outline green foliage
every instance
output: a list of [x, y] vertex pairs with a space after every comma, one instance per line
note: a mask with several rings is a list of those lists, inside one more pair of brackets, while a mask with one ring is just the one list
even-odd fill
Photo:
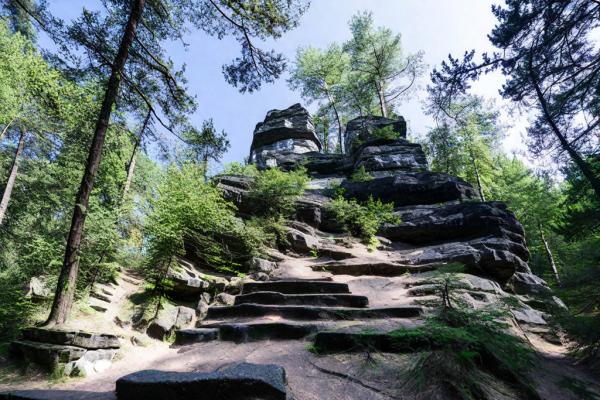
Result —
[[148, 266], [161, 270], [171, 264], [173, 257], [184, 255], [186, 251], [186, 245], [193, 250], [193, 256], [196, 257], [208, 267], [220, 269], [233, 269], [237, 268], [236, 257], [240, 255], [237, 250], [223, 245], [232, 241], [237, 242], [243, 251], [250, 251], [245, 233], [245, 227], [242, 221], [235, 217], [235, 206], [224, 199], [220, 190], [214, 186], [204, 182], [204, 170], [196, 164], [185, 163], [181, 168], [170, 166], [157, 190], [157, 198], [152, 201], [152, 212], [148, 215], [145, 231], [148, 244]]
[[250, 177], [257, 177], [260, 173], [254, 164], [244, 164], [237, 162], [233, 162], [226, 164], [222, 174], [225, 175], [238, 175]]
[[361, 165], [351, 176], [349, 180], [351, 181], [349, 182], [365, 182], [369, 181], [373, 179], [372, 175], [366, 171], [364, 165]]
[[293, 212], [295, 208], [295, 202], [303, 193], [306, 185], [309, 179], [306, 174], [306, 170], [302, 168], [292, 171], [286, 172], [273, 168], [260, 172], [256, 178], [251, 189], [248, 194], [248, 200], [254, 215], [261, 217], [273, 217], [277, 219], [281, 217], [285, 218], [290, 216]]
[[329, 149], [329, 129], [337, 128], [338, 139], [335, 148], [341, 152], [343, 144], [341, 125], [347, 121], [356, 117], [375, 114], [392, 115], [394, 107], [410, 96], [418, 86], [416, 82], [425, 71], [422, 52], [407, 55], [403, 50], [400, 35], [384, 27], [375, 27], [372, 15], [366, 11], [353, 16], [349, 23], [351, 38], [343, 44], [333, 43], [323, 50], [310, 47], [298, 49], [296, 58], [289, 82], [291, 88], [300, 91], [305, 100], [319, 102], [319, 133], [327, 142], [325, 147]]
[[366, 203], [362, 204], [355, 200], [347, 200], [342, 197], [336, 197], [326, 205], [325, 212], [341, 224], [344, 230], [349, 233], [360, 238], [367, 243], [370, 243], [380, 227], [385, 223], [399, 223], [399, 217], [393, 214], [393, 203], [383, 203], [379, 200], [373, 200], [371, 197]]
[[370, 133], [369, 137], [373, 139], [379, 139], [396, 140], [401, 138], [401, 137], [400, 133], [395, 131], [393, 126], [392, 125], [388, 125], [374, 130]]
[[0, 343], [14, 339], [18, 334], [21, 327], [29, 325], [32, 321], [32, 317], [35, 311], [35, 306], [25, 295], [19, 277], [5, 273], [0, 273]]

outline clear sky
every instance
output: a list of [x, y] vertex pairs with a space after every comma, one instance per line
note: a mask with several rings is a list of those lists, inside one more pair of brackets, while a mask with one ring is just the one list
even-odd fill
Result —
[[[277, 41], [266, 43], [266, 47], [282, 52], [291, 60], [294, 56], [297, 48], [303, 46], [323, 47], [334, 41], [341, 42], [347, 40], [349, 35], [348, 21], [352, 15], [361, 10], [369, 10], [373, 12], [376, 25], [383, 25], [402, 34], [404, 48], [411, 53], [422, 49], [425, 53], [425, 60], [430, 68], [437, 65], [451, 53], [456, 56], [474, 47], [479, 52], [491, 49], [487, 36], [496, 21], [491, 12], [491, 5], [501, 0], [313, 0], [311, 7], [301, 19], [299, 27]], [[253, 94], [242, 94], [226, 83], [221, 73], [221, 66], [237, 56], [240, 46], [232, 39], [218, 40], [200, 32], [193, 32], [185, 39], [189, 46], [186, 52], [178, 46], [167, 49], [173, 60], [178, 64], [185, 63], [190, 92], [198, 97], [199, 109], [192, 119], [199, 125], [205, 118], [213, 118], [217, 128], [226, 130], [232, 145], [223, 162], [240, 161], [248, 154], [254, 125], [263, 119], [267, 111], [274, 108], [285, 108], [297, 102], [302, 102], [300, 96], [289, 89], [285, 77]], [[416, 136], [424, 133], [433, 123], [421, 110], [424, 94], [423, 90], [400, 107], [399, 111], [408, 121], [411, 135]], [[67, 20], [78, 15], [84, 5], [92, 10], [99, 6], [96, 0], [50, 0], [52, 11]], [[502, 82], [500, 75], [490, 75], [474, 86], [476, 93], [489, 97], [498, 97], [498, 90]], [[521, 149], [520, 128], [512, 128], [505, 142], [506, 150]], [[426, 85], [429, 79], [428, 75], [423, 78], [422, 85]]]

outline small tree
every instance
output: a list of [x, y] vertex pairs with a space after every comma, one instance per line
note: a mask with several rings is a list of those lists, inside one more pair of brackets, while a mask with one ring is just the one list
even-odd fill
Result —
[[332, 44], [324, 50], [317, 49], [312, 47], [298, 49], [294, 68], [288, 81], [292, 89], [299, 89], [303, 97], [308, 101], [316, 100], [321, 103], [321, 114], [332, 113], [338, 132], [338, 144], [343, 154], [343, 126], [340, 113], [341, 101], [341, 85], [344, 80], [344, 75], [348, 73], [349, 65], [349, 57], [338, 44]]
[[373, 18], [371, 13], [364, 12], [356, 15], [350, 20], [350, 28], [353, 36], [344, 46], [345, 51], [350, 55], [351, 68], [357, 75], [369, 84], [378, 100], [381, 115], [387, 117], [393, 106], [401, 101], [415, 89], [418, 77], [424, 73], [423, 53], [409, 54], [403, 54], [400, 34], [394, 34], [390, 29], [382, 27], [377, 28], [373, 27]]
[[210, 119], [203, 122], [201, 131], [191, 128], [183, 133], [183, 138], [185, 141], [186, 148], [184, 151], [186, 158], [202, 166], [205, 172], [205, 179], [208, 172], [208, 164], [210, 160], [218, 161], [229, 148], [230, 144], [225, 131], [218, 133], [214, 126], [213, 120]]

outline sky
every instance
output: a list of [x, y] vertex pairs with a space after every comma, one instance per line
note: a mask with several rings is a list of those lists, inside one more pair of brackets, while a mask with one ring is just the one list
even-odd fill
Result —
[[[460, 57], [466, 50], [474, 49], [479, 53], [492, 50], [487, 35], [496, 23], [490, 6], [498, 0], [313, 0], [311, 6], [302, 17], [299, 26], [278, 40], [265, 43], [263, 48], [273, 48], [293, 60], [298, 47], [324, 47], [333, 42], [343, 42], [349, 38], [348, 22], [351, 16], [362, 10], [372, 11], [376, 26], [385, 26], [402, 35], [403, 45], [407, 52], [425, 51], [425, 61], [431, 69], [442, 62], [450, 54]], [[220, 40], [211, 37], [202, 32], [192, 32], [184, 39], [189, 45], [187, 51], [176, 45], [166, 49], [177, 66], [185, 63], [189, 92], [197, 98], [199, 107], [192, 119], [199, 127], [204, 119], [213, 118], [216, 128], [226, 130], [231, 143], [231, 149], [224, 157], [223, 162], [240, 161], [248, 155], [255, 124], [263, 120], [267, 111], [275, 108], [282, 109], [299, 102], [307, 106], [298, 93], [291, 91], [286, 82], [287, 74], [274, 83], [264, 85], [260, 91], [250, 94], [241, 94], [224, 80], [220, 66], [229, 62], [238, 55], [240, 48], [237, 42], [231, 38]], [[424, 135], [434, 122], [422, 112], [422, 103], [426, 93], [423, 89], [396, 109], [408, 122], [410, 136]], [[83, 6], [93, 10], [99, 6], [97, 0], [50, 0], [51, 9], [56, 15], [68, 20], [79, 15]], [[503, 79], [498, 73], [485, 77], [474, 86], [474, 93], [490, 98], [500, 99], [498, 93]], [[507, 128], [507, 135], [503, 145], [507, 152], [523, 150], [522, 137], [523, 123]], [[429, 73], [420, 81], [423, 88], [428, 83]], [[308, 110], [316, 110], [316, 105], [312, 104]]]

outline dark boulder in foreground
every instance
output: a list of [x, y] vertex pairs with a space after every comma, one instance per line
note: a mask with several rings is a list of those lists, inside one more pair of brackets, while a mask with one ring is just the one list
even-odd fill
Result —
[[282, 367], [275, 365], [262, 365], [243, 363], [226, 369], [209, 373], [181, 372], [171, 372], [151, 370], [142, 371], [122, 377], [116, 383], [116, 392], [118, 400], [189, 400], [193, 399], [214, 400], [285, 400], [287, 396], [285, 371]]

